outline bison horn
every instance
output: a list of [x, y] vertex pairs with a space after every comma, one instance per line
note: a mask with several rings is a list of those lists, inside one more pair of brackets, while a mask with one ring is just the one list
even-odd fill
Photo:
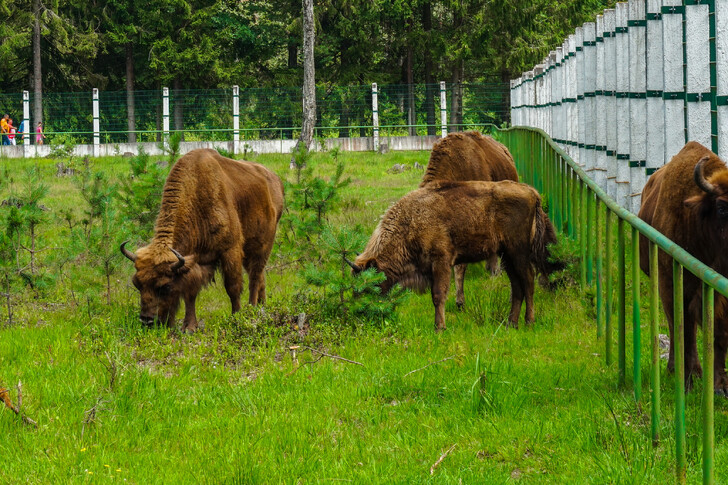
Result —
[[701, 189], [707, 193], [711, 194], [715, 194], [717, 190], [715, 186], [706, 180], [704, 173], [704, 164], [709, 160], [709, 156], [705, 156], [699, 161], [695, 167], [694, 172], [694, 178], [695, 182]]
[[174, 263], [171, 269], [174, 271], [176, 271], [182, 268], [185, 264], [185, 258], [178, 252], [174, 249], [170, 248], [171, 250], [178, 259], [178, 262]]
[[127, 240], [121, 244], [120, 249], [121, 253], [126, 257], [133, 262], [135, 262], [137, 258], [137, 256], [133, 253], [125, 248], [126, 244], [130, 241]]
[[355, 271], [361, 271], [361, 268], [357, 265], [344, 256], [343, 258], [346, 263]]

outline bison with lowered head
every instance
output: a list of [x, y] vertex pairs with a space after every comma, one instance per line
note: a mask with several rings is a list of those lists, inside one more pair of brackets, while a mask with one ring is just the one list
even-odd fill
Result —
[[[639, 217], [704, 263], [723, 275], [728, 274], [728, 167], [713, 152], [696, 142], [689, 142], [672, 160], [652, 175], [643, 190], [641, 207]], [[686, 387], [690, 388], [693, 376], [703, 375], [697, 352], [696, 334], [702, 306], [701, 282], [687, 270], [684, 275], [685, 372]], [[714, 380], [716, 393], [728, 396], [728, 377], [725, 370], [726, 351], [728, 347], [728, 299], [716, 293], [715, 300], [715, 318], [714, 337], [715, 347]], [[672, 270], [672, 258], [660, 250], [658, 258], [659, 292], [670, 330], [670, 341], [668, 369], [674, 371], [674, 308]], [[647, 239], [640, 236], [640, 261], [642, 270], [649, 273], [649, 245]]]
[[161, 205], [152, 242], [133, 253], [121, 245], [121, 252], [134, 263], [136, 272], [131, 281], [140, 292], [141, 302], [140, 319], [147, 324], [157, 321], [169, 325], [173, 324], [180, 299], [185, 303], [184, 331], [193, 332], [198, 324], [195, 309], [195, 300], [200, 290], [211, 281], [217, 268], [222, 272], [225, 287], [235, 313], [239, 310], [243, 282], [242, 267], [249, 274], [249, 302], [254, 305], [265, 302], [265, 284], [264, 269], [272, 248], [277, 227], [283, 209], [283, 184], [277, 176], [262, 165], [228, 159], [209, 149], [197, 149], [183, 156], [172, 168], [164, 186]]
[[[514, 161], [512, 156], [506, 147], [489, 136], [485, 136], [476, 131], [471, 132], [451, 133], [437, 142], [434, 146], [420, 187], [426, 187], [431, 184], [446, 181], [497, 181], [506, 180], [519, 181]], [[455, 266], [456, 304], [461, 308], [464, 304], [464, 281], [467, 265], [461, 264]], [[494, 274], [498, 273], [498, 256], [494, 253], [487, 263], [490, 271]]]
[[540, 196], [532, 187], [511, 181], [495, 182], [472, 181], [435, 183], [407, 194], [386, 212], [364, 250], [351, 265], [355, 273], [372, 267], [386, 274], [386, 279], [381, 285], [382, 292], [388, 292], [395, 283], [421, 291], [430, 289], [435, 311], [435, 328], [442, 331], [445, 327], [445, 306], [450, 284], [450, 273], [452, 265], [484, 261], [495, 254], [500, 255], [511, 283], [511, 309], [508, 323], [516, 328], [524, 298], [526, 302], [525, 320], [528, 325], [534, 321], [533, 299], [535, 270], [548, 274], [560, 268], [559, 264], [550, 263], [548, 245], [556, 242], [555, 230], [542, 208]]

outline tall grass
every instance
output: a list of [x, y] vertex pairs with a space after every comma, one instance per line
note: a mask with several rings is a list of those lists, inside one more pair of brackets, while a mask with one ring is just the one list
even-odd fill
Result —
[[[25, 287], [15, 294], [16, 324], [0, 327], [0, 386], [8, 387], [14, 402], [17, 382], [22, 380], [23, 412], [40, 423], [37, 430], [26, 426], [8, 409], [0, 408], [0, 480], [9, 483], [261, 483], [502, 483], [666, 483], [672, 480], [672, 377], [663, 377], [661, 445], [652, 447], [647, 406], [634, 403], [630, 389], [617, 388], [617, 369], [604, 366], [603, 342], [597, 342], [592, 298], [570, 283], [555, 291], [535, 290], [536, 324], [516, 330], [505, 328], [510, 300], [507, 276], [491, 277], [478, 265], [467, 272], [465, 309], [457, 311], [452, 294], [447, 306], [448, 330], [439, 335], [433, 332], [434, 311], [429, 295], [408, 297], [391, 320], [373, 323], [324, 319], [318, 312], [316, 289], [302, 287], [301, 266], [285, 257], [282, 227], [267, 275], [269, 302], [264, 310], [248, 307], [232, 318], [221, 282], [201, 292], [197, 312], [207, 325], [191, 337], [167, 328], [146, 329], [137, 322], [138, 295], [129, 282], [132, 266], [123, 264], [113, 283], [112, 304], [106, 306], [98, 273], [89, 268], [72, 280], [55, 277], [55, 286], [37, 296]], [[427, 152], [341, 154], [353, 183], [343, 191], [342, 209], [329, 217], [332, 224], [362, 224], [371, 231], [388, 205], [418, 185], [422, 171], [387, 172], [395, 164], [427, 164]], [[43, 203], [50, 209], [40, 237], [50, 248], [64, 245], [61, 210], [81, 210], [81, 201], [71, 178], [55, 178], [53, 160], [0, 161], [17, 180], [3, 185], [1, 199], [7, 198], [28, 166], [37, 166], [51, 190]], [[699, 481], [699, 391], [688, 395], [689, 481]], [[716, 463], [728, 461], [726, 402], [716, 402]], [[288, 178], [288, 156], [260, 155], [254, 159]], [[129, 171], [124, 158], [106, 158], [93, 163], [111, 175]], [[318, 173], [328, 176], [336, 165], [326, 154], [316, 154], [311, 162]], [[362, 363], [363, 367], [309, 351], [308, 347]], [[566, 257], [573, 253], [573, 244], [564, 241], [558, 251]], [[718, 482], [728, 481], [726, 467], [717, 466]], [[431, 468], [453, 444], [454, 448], [431, 473]], [[298, 328], [298, 314], [307, 313], [303, 328]]]

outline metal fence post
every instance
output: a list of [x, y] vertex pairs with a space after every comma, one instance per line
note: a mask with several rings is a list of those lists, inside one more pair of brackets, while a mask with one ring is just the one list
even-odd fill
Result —
[[234, 84], [233, 89], [233, 153], [237, 154], [240, 150], [240, 143], [239, 120], [239, 86]]
[[632, 295], [633, 299], [632, 314], [633, 336], [633, 375], [634, 397], [636, 402], [640, 402], [642, 393], [641, 374], [641, 330], [640, 307], [640, 265], [639, 242], [639, 231], [634, 227], [632, 227], [632, 239], [631, 243], [632, 261]]
[[100, 115], [99, 104], [99, 92], [97, 88], [93, 88], [92, 93], [92, 100], [93, 122], [93, 157], [100, 157], [100, 126], [99, 119]]
[[612, 364], [613, 333], [612, 324], [613, 300], [612, 263], [613, 255], [613, 219], [611, 210], [607, 207], [605, 215], [605, 262], [606, 266], [605, 271], [605, 289], [606, 293], [605, 310], [605, 360], [607, 367]]
[[687, 466], [686, 459], [685, 406], [685, 371], [684, 360], [685, 352], [684, 329], [684, 315], [683, 268], [680, 263], [673, 259], [673, 322], [675, 390], [675, 421], [676, 481], [682, 484], [686, 483], [686, 470]]
[[626, 307], [626, 281], [625, 274], [626, 270], [625, 265], [625, 247], [624, 220], [620, 217], [618, 220], [617, 230], [618, 250], [617, 261], [618, 269], [618, 333], [618, 347], [619, 385], [624, 386], [626, 379]]
[[25, 158], [30, 156], [31, 146], [30, 148], [31, 139], [29, 133], [31, 132], [30, 119], [30, 114], [29, 91], [25, 90], [27, 91], [23, 91], [23, 133], [20, 133], [23, 141], [24, 147], [23, 153]]
[[168, 143], [169, 134], [170, 126], [170, 122], [169, 117], [170, 117], [169, 94], [169, 87], [163, 87], [162, 89], [163, 103], [162, 101], [163, 119], [163, 143], [166, 144]]
[[703, 303], [702, 314], [702, 320], [704, 336], [703, 341], [703, 394], [702, 398], [703, 402], [702, 412], [703, 416], [703, 484], [714, 484], [714, 478], [714, 337], [714, 289], [703, 281], [702, 286], [702, 299]]
[[[446, 84], [443, 80], [440, 83], [440, 111], [441, 131], [441, 135], [443, 138], [447, 136], [448, 129], [447, 124], [447, 111]], [[521, 119], [523, 108], [519, 112], [519, 119]], [[522, 85], [521, 87], [521, 93], [522, 91]]]
[[378, 96], [377, 83], [372, 83], [372, 111], [373, 133], [373, 147], [375, 152], [379, 151], [380, 144], [379, 133], [379, 126], [378, 103]]
[[660, 356], [659, 333], [659, 291], [658, 268], [658, 247], [656, 243], [650, 241], [649, 246], [650, 288], [650, 327], [651, 349], [651, 432], [653, 446], [657, 446], [659, 441], [660, 399]]

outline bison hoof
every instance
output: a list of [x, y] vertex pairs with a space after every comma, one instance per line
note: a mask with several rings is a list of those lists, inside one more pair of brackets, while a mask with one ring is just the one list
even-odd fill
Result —
[[518, 328], [518, 323], [516, 322], [510, 322], [510, 321], [506, 323], [506, 327], [509, 328], [519, 329]]
[[456, 307], [458, 310], [462, 310], [464, 307], [464, 301], [456, 301]]
[[185, 325], [182, 331], [187, 334], [192, 334], [199, 330], [203, 330], [205, 326], [203, 319], [202, 321], [192, 323], [192, 324]]
[[714, 393], [719, 396], [724, 397], [728, 397], [728, 376], [722, 375], [715, 378], [714, 384]]

